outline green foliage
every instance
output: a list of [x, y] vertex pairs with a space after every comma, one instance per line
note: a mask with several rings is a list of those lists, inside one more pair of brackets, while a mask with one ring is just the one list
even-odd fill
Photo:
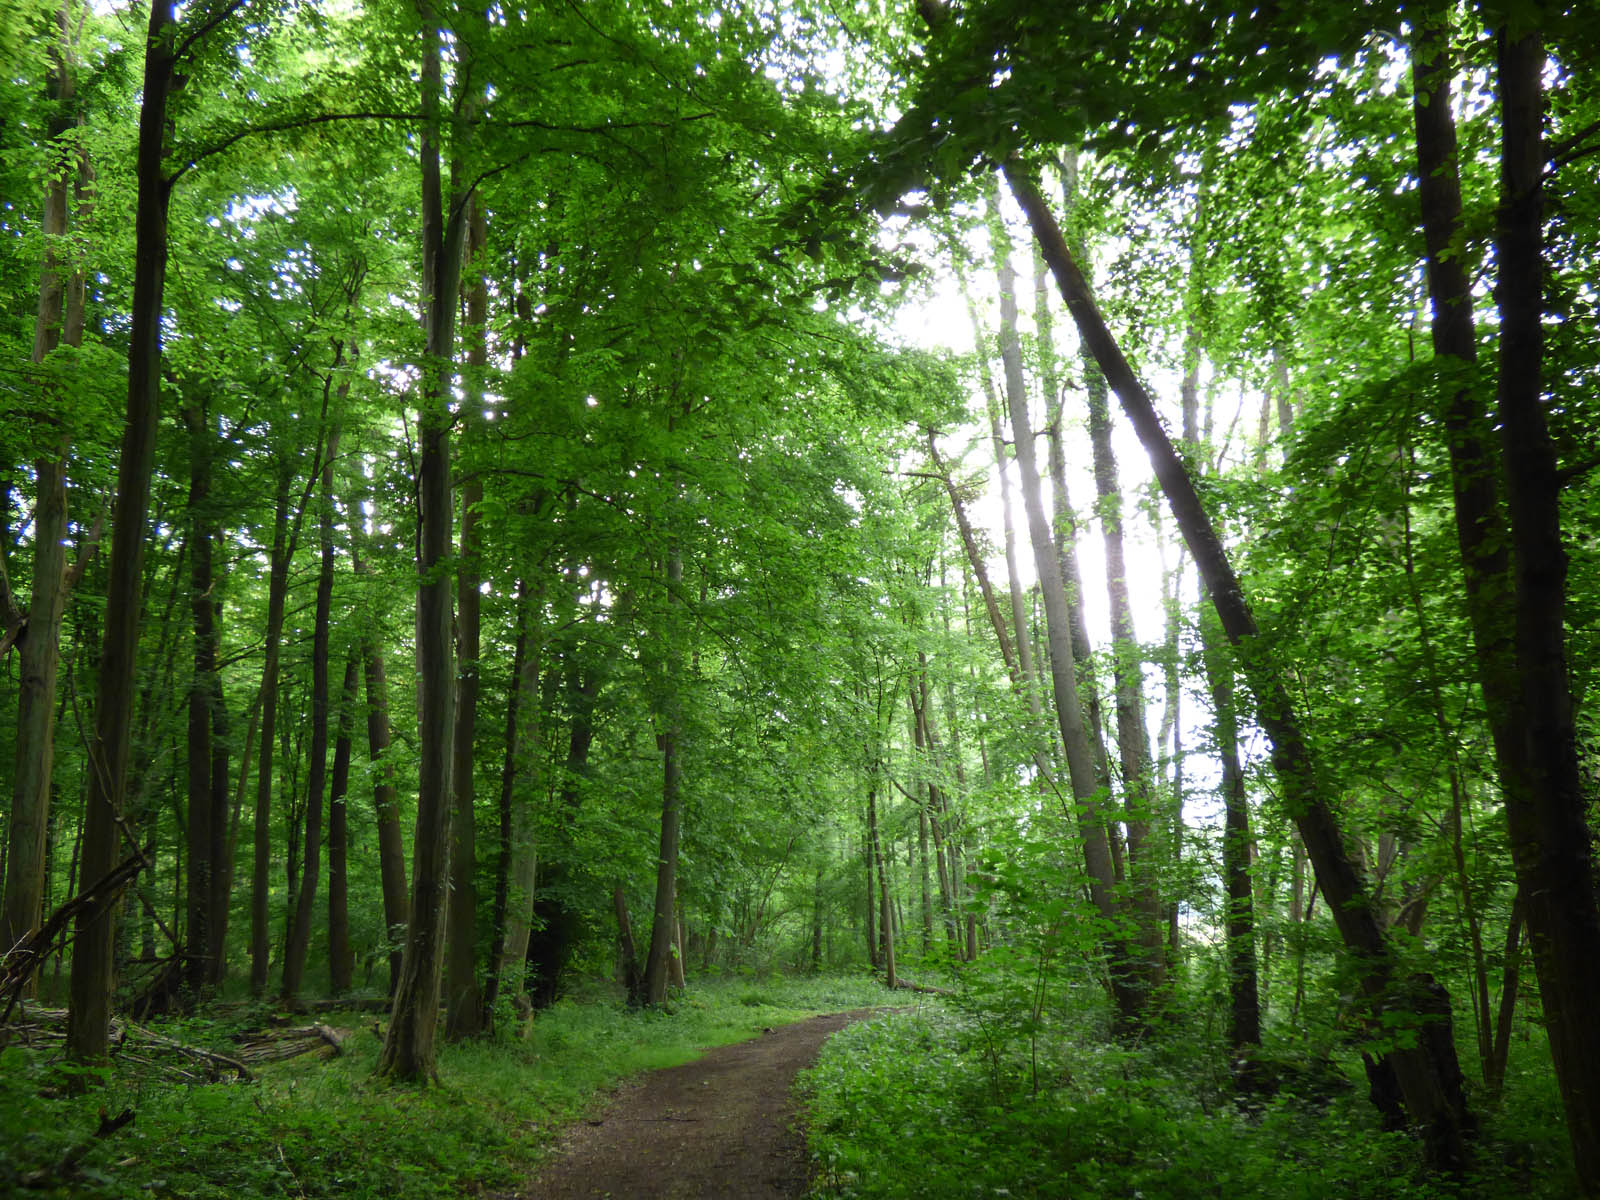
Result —
[[[62, 1067], [47, 1054], [15, 1047], [0, 1052], [0, 1192], [109, 1200], [135, 1195], [248, 1198], [281, 1196], [397, 1200], [431, 1200], [522, 1187], [563, 1126], [591, 1109], [619, 1079], [639, 1071], [691, 1062], [704, 1048], [755, 1037], [765, 1028], [824, 1012], [883, 1003], [885, 992], [865, 976], [792, 980], [774, 976], [752, 983], [737, 978], [696, 988], [666, 1011], [633, 1012], [606, 996], [564, 1002], [497, 1040], [449, 1046], [441, 1053], [438, 1084], [427, 1088], [395, 1087], [372, 1075], [379, 1047], [370, 1014], [328, 1013], [325, 1022], [355, 1029], [340, 1057], [325, 1061], [313, 1055], [259, 1068], [257, 1081], [188, 1085], [168, 1083], [145, 1065], [115, 1058], [102, 1086], [83, 1098], [67, 1095]], [[198, 1018], [162, 1026], [167, 1035], [228, 1052], [230, 1035], [258, 1010], [224, 1019]], [[100, 1116], [126, 1109], [135, 1113], [132, 1124], [104, 1138], [92, 1138]], [[59, 1166], [70, 1155], [75, 1166], [64, 1173]]]
[[[989, 1025], [1006, 1017], [933, 1002], [874, 1018], [837, 1034], [802, 1080], [818, 1182], [812, 1194], [819, 1199], [940, 1196], [1071, 1197], [1075, 1200], [1191, 1200], [1233, 1196], [1264, 1200], [1316, 1200], [1330, 1195], [1365, 1200], [1556, 1199], [1571, 1194], [1560, 1130], [1535, 1114], [1554, 1116], [1557, 1100], [1550, 1079], [1514, 1078], [1502, 1117], [1491, 1119], [1470, 1175], [1460, 1183], [1420, 1176], [1409, 1136], [1383, 1133], [1359, 1089], [1322, 1087], [1308, 1080], [1260, 1104], [1236, 1100], [1227, 1090], [1218, 1041], [1172, 1029], [1137, 1047], [1107, 1045], [1076, 1001], [1052, 1011], [1036, 1041], [1037, 1072], [1015, 1048], [995, 1071]], [[1012, 1022], [1011, 1035], [1025, 1046], [1027, 1032]], [[1342, 1071], [1359, 1076], [1360, 1066], [1345, 1059]]]

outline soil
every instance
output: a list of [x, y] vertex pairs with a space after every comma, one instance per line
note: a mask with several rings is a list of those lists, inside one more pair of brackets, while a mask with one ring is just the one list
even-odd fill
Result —
[[646, 1074], [622, 1086], [602, 1114], [570, 1129], [552, 1161], [518, 1200], [592, 1200], [595, 1196], [622, 1200], [796, 1200], [809, 1184], [809, 1166], [790, 1091], [796, 1072], [814, 1062], [824, 1041], [835, 1032], [878, 1011], [868, 1009], [825, 1015], [768, 1030], [754, 1040], [713, 1049], [695, 1062]]

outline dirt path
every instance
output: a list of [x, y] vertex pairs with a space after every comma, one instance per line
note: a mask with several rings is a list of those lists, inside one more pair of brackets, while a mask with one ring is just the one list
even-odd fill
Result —
[[793, 1200], [804, 1193], [809, 1179], [803, 1137], [791, 1127], [796, 1116], [789, 1092], [796, 1072], [812, 1063], [830, 1034], [877, 1011], [869, 1009], [825, 1015], [775, 1029], [754, 1040], [713, 1049], [693, 1063], [650, 1073], [624, 1086], [599, 1119], [577, 1125], [567, 1135], [557, 1155], [518, 1200], [572, 1200], [611, 1197], [615, 1200], [696, 1200], [715, 1197], [731, 1200]]

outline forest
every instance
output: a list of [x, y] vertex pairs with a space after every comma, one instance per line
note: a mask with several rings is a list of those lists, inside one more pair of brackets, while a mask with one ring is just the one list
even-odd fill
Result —
[[1600, 452], [1600, 8], [1584, 0], [1427, 0], [1247, 7], [1218, 0], [184, 0], [0, 0], [0, 1194], [51, 1196], [533, 1196], [565, 1128], [596, 1116], [619, 1081], [822, 1014], [851, 1014], [793, 1086], [808, 1168], [797, 1197], [1600, 1197]]

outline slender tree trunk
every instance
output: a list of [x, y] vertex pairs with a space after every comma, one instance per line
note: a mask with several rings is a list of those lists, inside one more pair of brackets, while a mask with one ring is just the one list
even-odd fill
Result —
[[419, 507], [417, 637], [419, 688], [419, 786], [410, 913], [400, 975], [377, 1072], [407, 1081], [424, 1081], [434, 1075], [451, 837], [450, 781], [453, 758], [454, 660], [451, 642], [452, 605], [448, 563], [452, 539], [450, 452], [452, 365], [455, 315], [467, 196], [452, 196], [446, 207], [440, 172], [442, 28], [428, 0], [419, 0], [424, 40], [420, 81], [424, 114], [421, 144], [426, 361], [419, 429], [421, 448], [417, 482]]
[[877, 790], [875, 782], [868, 791], [868, 817], [869, 853], [876, 870], [878, 889], [880, 946], [885, 985], [893, 990], [898, 984], [895, 956], [894, 919], [887, 870], [887, 856], [883, 849], [877, 814]]
[[[484, 484], [472, 464], [467, 462], [461, 487], [460, 564], [458, 569], [456, 625], [459, 653], [454, 737], [452, 851], [446, 958], [446, 1038], [455, 1041], [482, 1033], [483, 1004], [478, 981], [475, 797], [474, 773], [477, 707], [480, 676], [481, 575], [480, 514]], [[467, 398], [462, 416], [461, 454], [467, 458], [475, 451], [483, 422], [484, 378], [488, 363], [486, 330], [488, 295], [482, 260], [487, 231], [483, 206], [475, 198], [470, 204], [466, 251], [472, 274], [466, 290], [466, 322], [463, 331], [468, 369]]]
[[1520, 982], [1521, 934], [1524, 927], [1524, 907], [1519, 898], [1513, 904], [1507, 925], [1504, 948], [1501, 988], [1492, 1054], [1485, 1082], [1491, 1096], [1498, 1098], [1502, 1092], [1508, 1060], [1511, 1031]]
[[[1079, 824], [1093, 904], [1105, 922], [1120, 923], [1114, 896], [1116, 880], [1094, 757], [1077, 690], [1068, 606], [1053, 538], [1043, 505], [1016, 326], [1016, 288], [1009, 247], [1001, 242], [996, 251], [1001, 300], [1001, 355], [1028, 527], [1044, 601], [1046, 630], [1057, 720], [1068, 763], [1072, 792], [1079, 809]], [[1120, 936], [1111, 933], [1106, 946], [1120, 1022], [1133, 1027], [1141, 1021], [1147, 1003], [1150, 980], [1138, 977]], [[1003, 236], [995, 204], [990, 227]]]
[[880, 962], [880, 950], [877, 932], [877, 904], [875, 886], [874, 846], [875, 842], [875, 804], [869, 803], [867, 814], [867, 835], [864, 841], [863, 855], [866, 887], [865, 926], [869, 965], [874, 972], [878, 970]]
[[353, 738], [354, 712], [359, 700], [361, 662], [358, 654], [351, 654], [347, 661], [343, 683], [329, 792], [328, 847], [328, 922], [330, 989], [335, 996], [350, 991], [353, 985], [354, 960], [350, 940], [348, 904], [348, 814], [347, 798]]
[[[1042, 725], [1042, 708], [1039, 696], [1039, 679], [1032, 648], [1023, 589], [1020, 580], [1010, 483], [1001, 414], [1001, 402], [989, 370], [987, 356], [980, 355], [992, 444], [1000, 486], [1004, 544], [1009, 586], [1009, 595], [1018, 666], [1035, 722]], [[976, 345], [982, 347], [986, 341], [975, 305], [969, 296], [967, 302]], [[1013, 429], [1013, 436], [1020, 442], [1020, 437]]]
[[290, 493], [289, 465], [281, 462], [277, 478], [272, 549], [270, 559], [268, 605], [261, 687], [261, 721], [253, 836], [254, 846], [251, 916], [251, 991], [259, 994], [267, 984], [270, 957], [269, 922], [271, 847], [271, 806], [277, 734], [278, 684], [281, 639], [286, 601], [289, 561], [288, 536]]
[[[667, 665], [662, 683], [665, 694], [661, 736], [658, 740], [663, 758], [663, 788], [656, 886], [650, 944], [645, 967], [645, 1003], [658, 1006], [665, 1001], [668, 984], [668, 966], [671, 952], [682, 805], [682, 768], [680, 754], [681, 723], [676, 672]], [[679, 550], [673, 546], [667, 560], [668, 609], [677, 603], [676, 596], [682, 582], [682, 562]]]
[[[10, 635], [20, 639], [17, 735], [9, 819], [0, 874], [6, 880], [0, 910], [0, 955], [40, 924], [44, 904], [61, 622], [68, 588], [64, 541], [68, 530], [66, 475], [67, 438], [57, 437], [58, 454], [35, 460], [37, 495], [33, 516], [33, 582], [26, 624]], [[70, 9], [64, 0], [56, 15], [56, 37], [47, 89], [48, 101], [57, 107], [49, 122], [49, 140], [60, 145], [60, 156], [46, 190], [43, 227], [46, 242], [31, 360], [42, 365], [58, 344], [80, 345], [83, 325], [83, 289], [81, 272], [69, 271], [62, 250], [67, 232], [72, 153], [62, 140], [76, 122], [72, 110], [76, 85], [67, 42]], [[32, 978], [24, 986], [25, 995], [33, 994]], [[9, 506], [9, 489], [0, 498]]]
[[214, 439], [205, 402], [184, 412], [190, 435], [189, 539], [191, 576], [190, 601], [194, 632], [193, 671], [188, 700], [187, 772], [188, 794], [186, 841], [188, 853], [185, 933], [187, 948], [186, 983], [197, 995], [215, 973], [206, 956], [216, 946], [209, 927], [214, 914], [215, 874], [221, 863], [212, 856], [215, 846], [214, 825], [226, 815], [215, 808], [213, 789], [214, 751], [213, 737], [221, 696], [217, 662], [219, 642], [216, 620], [213, 563], [214, 520], [210, 512], [211, 464]]
[[392, 735], [389, 717], [386, 665], [380, 641], [374, 637], [367, 646], [364, 668], [369, 754], [374, 783], [374, 813], [378, 844], [385, 927], [389, 944], [390, 994], [398, 984], [401, 961], [401, 949], [410, 917], [409, 895], [395, 771], [390, 752]]
[[969, 565], [978, 583], [988, 616], [1001, 650], [1003, 661], [1014, 683], [1020, 683], [1020, 669], [1010, 635], [988, 576], [987, 567], [979, 548], [960, 490], [956, 486], [938, 451], [936, 436], [931, 429], [927, 435], [931, 463], [943, 482], [950, 500]]
[[1227, 902], [1225, 926], [1230, 994], [1229, 1043], [1236, 1052], [1260, 1043], [1260, 1008], [1254, 938], [1254, 910], [1251, 886], [1249, 810], [1238, 750], [1237, 718], [1234, 703], [1233, 667], [1213, 619], [1202, 620], [1202, 656], [1212, 701], [1214, 738], [1221, 763], [1225, 824], [1223, 839], [1223, 871]]
[[261, 713], [262, 698], [259, 691], [249, 713], [241, 754], [241, 763], [237, 787], [234, 791], [230, 811], [227, 799], [229, 788], [226, 717], [219, 706], [218, 715], [222, 722], [213, 730], [213, 783], [214, 801], [226, 815], [214, 823], [214, 834], [221, 838], [213, 862], [217, 864], [213, 897], [214, 914], [211, 924], [211, 949], [208, 955], [213, 975], [207, 981], [211, 987], [220, 986], [226, 975], [226, 952], [231, 903], [236, 872], [237, 841], [241, 815], [252, 763], [252, 753]]
[[337, 457], [338, 431], [336, 427], [328, 433], [322, 470], [319, 522], [320, 569], [315, 603], [312, 661], [311, 739], [304, 827], [304, 867], [285, 950], [282, 985], [283, 1001], [292, 1008], [298, 1003], [314, 920], [317, 889], [321, 868], [324, 798], [327, 781], [327, 758], [330, 718], [330, 649], [332, 596], [334, 580], [333, 501], [333, 461]]
[[[1270, 740], [1286, 807], [1299, 827], [1336, 925], [1359, 968], [1362, 989], [1373, 1009], [1448, 1028], [1448, 1002], [1440, 1003], [1430, 980], [1399, 981], [1393, 951], [1376, 916], [1367, 882], [1346, 850], [1341, 829], [1322, 792], [1313, 755], [1302, 734], [1287, 689], [1259, 643], [1259, 631], [1223, 545], [1146, 392], [1101, 317], [1055, 221], [1032, 180], [1011, 164], [1005, 172], [1038, 240], [1083, 339], [1134, 426], [1210, 594], [1224, 630], [1239, 655], [1257, 701], [1257, 721]], [[1424, 1131], [1429, 1161], [1442, 1169], [1464, 1169], [1471, 1121], [1460, 1088], [1460, 1070], [1449, 1037], [1427, 1036], [1413, 1047], [1398, 1047], [1390, 1056], [1412, 1117]]]
[[522, 964], [508, 955], [513, 845], [513, 814], [518, 775], [519, 716], [523, 705], [520, 685], [527, 654], [528, 597], [525, 581], [519, 580], [516, 593], [518, 614], [504, 735], [504, 752], [498, 803], [498, 847], [495, 891], [492, 915], [492, 948], [483, 996], [484, 1023], [487, 1030], [493, 1031], [494, 1011], [503, 985], [508, 978], [516, 996], [522, 996], [524, 987]]
[[[135, 270], [132, 294], [127, 406], [118, 471], [107, 601], [91, 757], [90, 787], [83, 836], [81, 876], [90, 887], [110, 873], [119, 858], [120, 822], [127, 769], [139, 630], [139, 597], [160, 399], [161, 335], [170, 183], [162, 168], [168, 101], [175, 71], [178, 28], [173, 0], [154, 0], [149, 13], [136, 160]], [[69, 1057], [80, 1062], [100, 1062], [107, 1054], [115, 924], [115, 895], [83, 909], [75, 923], [66, 1047]]]
[[514, 774], [508, 765], [508, 777], [516, 780], [504, 788], [507, 873], [506, 937], [501, 959], [501, 972], [522, 992], [538, 882], [537, 809], [542, 787], [540, 766], [543, 755], [540, 695], [543, 652], [542, 589], [524, 595], [522, 603], [522, 627], [525, 646], [513, 683], [518, 724], [514, 734], [508, 731], [508, 764], [514, 762]]
[[618, 882], [613, 887], [613, 906], [618, 926], [619, 946], [624, 987], [631, 1007], [641, 1007], [645, 1002], [644, 979], [640, 966], [625, 894], [622, 884]]
[[1104, 379], [1091, 364], [1085, 364], [1090, 436], [1105, 551], [1113, 644], [1113, 674], [1119, 755], [1122, 772], [1129, 861], [1141, 984], [1150, 991], [1163, 986], [1164, 964], [1161, 905], [1150, 838], [1154, 799], [1140, 655], [1129, 602], [1121, 513], [1122, 499], [1116, 463], [1111, 444], [1111, 423]]

